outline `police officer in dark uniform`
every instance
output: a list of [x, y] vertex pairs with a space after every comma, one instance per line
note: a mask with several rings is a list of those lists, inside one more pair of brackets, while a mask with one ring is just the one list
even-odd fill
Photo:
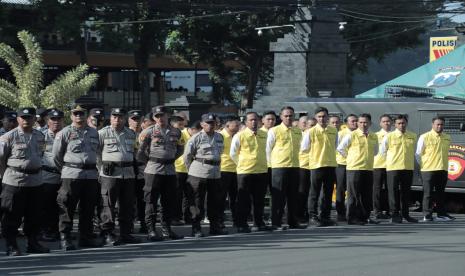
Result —
[[[145, 163], [139, 162], [138, 163], [136, 159], [134, 163], [135, 177], [135, 196], [136, 216], [140, 223], [139, 233], [148, 233], [147, 226], [145, 222], [145, 207], [143, 187], [144, 187], [145, 183], [144, 177]], [[135, 132], [136, 138], [135, 148], [136, 152], [139, 147], [139, 137], [142, 130], [142, 118], [143, 114], [141, 110], [132, 110], [128, 112], [128, 121], [129, 129]]]
[[84, 247], [95, 247], [101, 245], [93, 240], [93, 229], [92, 220], [94, 209], [96, 205], [100, 191], [97, 179], [98, 173], [96, 164], [97, 148], [99, 144], [99, 138], [97, 130], [88, 126], [86, 122], [85, 114], [86, 110], [79, 106], [77, 106], [71, 110], [71, 116], [72, 124], [66, 127], [56, 135], [53, 150], [54, 161], [56, 165], [62, 171], [62, 185], [58, 193], [57, 201], [60, 209], [59, 226], [61, 245], [62, 250], [74, 250], [75, 246], [72, 244], [70, 234], [72, 230], [74, 213], [78, 202], [79, 202], [79, 246]]
[[[145, 219], [149, 229], [148, 240], [153, 241], [158, 241], [164, 239], [180, 239], [184, 237], [172, 232], [171, 225], [172, 214], [174, 207], [174, 200], [176, 196], [176, 179], [174, 163], [175, 159], [182, 155], [183, 149], [183, 145], [181, 141], [181, 134], [179, 130], [170, 126], [168, 122], [168, 109], [164, 106], [157, 106], [152, 109], [153, 117], [156, 123], [142, 132], [139, 139], [140, 145], [137, 154], [137, 160], [141, 162], [148, 161], [144, 173], [145, 177], [144, 196], [146, 204], [145, 213]], [[157, 204], [158, 200], [161, 196], [161, 209], [162, 221], [161, 236], [155, 231]]]
[[224, 204], [222, 197], [224, 193], [222, 185], [219, 183], [221, 175], [220, 169], [221, 161], [221, 155], [224, 147], [223, 136], [219, 133], [215, 132], [216, 121], [217, 117], [213, 114], [204, 114], [202, 117], [202, 131], [192, 136], [185, 147], [184, 154], [184, 162], [188, 170], [187, 187], [187, 195], [189, 208], [192, 218], [192, 236], [198, 238], [203, 236], [200, 223], [204, 210], [205, 193], [207, 196], [207, 215], [210, 222], [210, 235], [224, 235], [229, 233], [221, 227], [221, 212], [223, 209], [222, 204]]
[[35, 115], [36, 110], [33, 108], [23, 108], [18, 111], [18, 127], [8, 132], [1, 137], [0, 142], [0, 169], [3, 176], [3, 187], [1, 195], [1, 207], [4, 213], [2, 219], [2, 234], [4, 235], [6, 243], [7, 255], [17, 256], [21, 255], [16, 239], [17, 234], [23, 218], [24, 218], [24, 231], [28, 239], [27, 253], [48, 253], [49, 249], [44, 247], [38, 243], [37, 238], [40, 228], [40, 220], [39, 222], [41, 195], [41, 160], [44, 149], [44, 135], [40, 132], [34, 129]]
[[[136, 136], [134, 132], [128, 128], [124, 126], [126, 111], [121, 108], [113, 108], [111, 112], [110, 125], [103, 128], [99, 131], [99, 143], [97, 159], [98, 160], [101, 188], [101, 193], [103, 201], [103, 209], [101, 215], [102, 224], [101, 226], [104, 236], [104, 244], [108, 246], [116, 245], [120, 242], [125, 243], [139, 243], [140, 240], [130, 235], [133, 217], [134, 191], [135, 174], [134, 171], [134, 152]], [[118, 219], [120, 228], [120, 237], [119, 241], [115, 241], [113, 232], [115, 227], [115, 207], [117, 200], [119, 203]]]
[[13, 129], [17, 127], [18, 126], [17, 117], [17, 113], [14, 111], [6, 111], [2, 120], [2, 128], [0, 128], [0, 136]]
[[58, 222], [58, 218], [59, 214], [58, 210], [58, 206], [56, 201], [58, 189], [60, 188], [61, 180], [61, 173], [57, 168], [54, 162], [53, 154], [52, 153], [54, 140], [57, 133], [62, 130], [64, 113], [59, 110], [53, 109], [48, 113], [47, 128], [41, 132], [45, 135], [45, 151], [42, 160], [43, 205], [42, 214], [42, 240], [47, 241], [54, 241], [59, 239]]
[[101, 108], [94, 108], [90, 109], [87, 121], [88, 126], [93, 128], [99, 130], [102, 128], [103, 128], [105, 119], [104, 114], [104, 110]]

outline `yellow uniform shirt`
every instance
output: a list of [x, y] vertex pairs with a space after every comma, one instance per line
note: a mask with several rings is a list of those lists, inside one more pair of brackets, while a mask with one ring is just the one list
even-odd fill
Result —
[[[374, 163], [373, 168], [376, 169], [386, 168], [386, 163], [385, 156], [384, 156], [379, 152], [374, 158]], [[378, 140], [378, 147], [381, 148], [381, 146], [385, 136], [386, 136], [388, 132], [383, 129], [382, 129], [377, 132], [376, 133]]]
[[[262, 130], [266, 133], [268, 133], [268, 130], [270, 129], [268, 129], [263, 126], [259, 129]], [[271, 168], [271, 164], [269, 163], [267, 163], [268, 168]]]
[[387, 147], [386, 154], [386, 171], [401, 170], [414, 170], [414, 158], [416, 137], [417, 137], [415, 133], [408, 131], [404, 133], [396, 129], [386, 135], [385, 142], [383, 146]]
[[[342, 129], [338, 132], [338, 142], [341, 143], [341, 142], [345, 136], [351, 133], [351, 130], [348, 128], [346, 127]], [[341, 165], [345, 165], [347, 164], [346, 159], [347, 158], [343, 156], [338, 152], [336, 152], [336, 158], [337, 164]]]
[[233, 140], [234, 142], [238, 141], [235, 146], [233, 146], [236, 150], [235, 155], [236, 153], [238, 163], [237, 166], [237, 174], [253, 174], [266, 173], [268, 169], [266, 157], [266, 149], [267, 133], [260, 128], [255, 135], [253, 131], [248, 128], [246, 128], [237, 134], [236, 135]]
[[443, 133], [439, 134], [433, 130], [428, 132], [421, 135], [418, 143], [417, 154], [420, 158], [421, 171], [448, 171], [448, 153], [450, 145], [451, 140], [450, 135]]
[[[300, 168], [305, 169], [309, 169], [309, 160], [308, 151], [304, 152], [300, 152], [299, 155], [299, 164]], [[308, 135], [309, 129], [306, 129], [302, 134], [303, 136]]]
[[302, 134], [301, 130], [296, 127], [286, 127], [283, 123], [270, 129], [268, 133], [272, 132], [274, 136], [274, 146], [271, 151], [270, 162], [272, 168], [293, 168], [291, 167], [299, 168], [299, 151]]
[[344, 156], [346, 156], [347, 165], [346, 170], [366, 170], [370, 171], [373, 170], [374, 154], [376, 149], [378, 145], [378, 140], [376, 134], [372, 133], [365, 134], [359, 129], [355, 129], [357, 130], [352, 131], [349, 136], [343, 139], [340, 143], [338, 150], [339, 151], [345, 152]]
[[318, 124], [309, 130], [310, 145], [309, 156], [309, 169], [315, 169], [323, 167], [337, 167], [336, 156], [336, 149], [337, 131], [335, 127], [329, 126], [323, 128]]
[[221, 155], [221, 171], [226, 172], [236, 172], [236, 165], [231, 158], [229, 154], [230, 152], [232, 137], [225, 129], [224, 129], [220, 131], [220, 133], [224, 139], [224, 147], [223, 152]]
[[[175, 171], [178, 173], [186, 173], [188, 172], [186, 167], [185, 166], [183, 158], [183, 156], [181, 156], [175, 160]], [[182, 144], [185, 145], [190, 138], [191, 136], [189, 133], [187, 128], [184, 128], [181, 132], [181, 137], [180, 141], [182, 141]]]

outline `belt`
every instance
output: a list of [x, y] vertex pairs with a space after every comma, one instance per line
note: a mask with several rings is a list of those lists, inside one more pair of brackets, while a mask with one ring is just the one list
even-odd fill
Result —
[[97, 170], [96, 165], [97, 164], [88, 164], [74, 163], [66, 162], [65, 161], [64, 166], [68, 167], [81, 169], [88, 170]]
[[156, 163], [165, 164], [165, 165], [168, 164], [173, 164], [175, 161], [175, 159], [167, 159], [157, 158], [151, 157], [149, 160]]
[[37, 174], [41, 171], [40, 167], [39, 169], [24, 169], [17, 167], [13, 167], [9, 166], [11, 167], [7, 167], [14, 171], [23, 173], [28, 174]]
[[42, 170], [43, 170], [51, 173], [60, 174], [62, 173], [56, 168], [48, 166], [42, 166]]
[[117, 167], [122, 167], [120, 168], [127, 167], [132, 167], [134, 166], [134, 162], [120, 162], [106, 161], [101, 162], [104, 164], [111, 164]]
[[216, 166], [220, 165], [221, 160], [213, 160], [201, 158], [195, 158], [195, 161], [197, 161], [203, 164], [215, 165]]

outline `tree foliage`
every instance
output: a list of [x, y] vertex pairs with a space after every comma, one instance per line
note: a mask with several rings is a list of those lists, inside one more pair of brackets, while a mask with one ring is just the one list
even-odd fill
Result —
[[88, 65], [82, 64], [60, 76], [48, 86], [44, 87], [43, 82], [43, 65], [42, 50], [39, 44], [31, 34], [26, 31], [20, 31], [17, 36], [25, 50], [25, 59], [10, 46], [0, 42], [0, 58], [4, 60], [10, 67], [15, 79], [15, 83], [0, 78], [0, 104], [12, 109], [16, 109], [20, 107], [43, 107], [48, 108], [55, 107], [63, 110], [76, 99], [86, 93], [96, 82], [99, 77], [95, 74], [87, 74]]

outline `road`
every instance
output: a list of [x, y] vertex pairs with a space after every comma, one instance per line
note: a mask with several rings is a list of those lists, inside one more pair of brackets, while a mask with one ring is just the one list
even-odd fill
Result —
[[[197, 240], [190, 239], [106, 248], [88, 249], [71, 252], [60, 252], [54, 249], [51, 254], [16, 257], [0, 257], [0, 275], [178, 275], [319, 275], [342, 275], [346, 276], [353, 275], [454, 275], [461, 276], [465, 274], [465, 215], [457, 215], [457, 221], [446, 223], [428, 223], [391, 225], [386, 221], [379, 225], [359, 226], [342, 225], [328, 228], [317, 228], [313, 227], [303, 230], [291, 230], [269, 233], [235, 234], [217, 237], [208, 237]], [[176, 228], [180, 232], [188, 232], [189, 226]]]

